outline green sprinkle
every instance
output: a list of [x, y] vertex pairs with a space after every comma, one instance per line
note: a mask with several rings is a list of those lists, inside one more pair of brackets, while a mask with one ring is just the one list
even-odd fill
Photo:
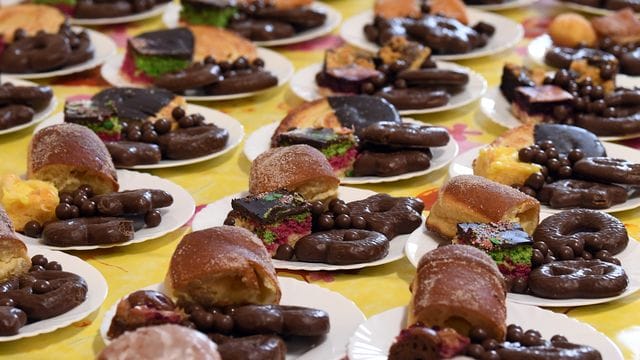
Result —
[[344, 143], [332, 144], [332, 145], [322, 150], [322, 153], [328, 158], [345, 154], [352, 146], [352, 142], [346, 142]]

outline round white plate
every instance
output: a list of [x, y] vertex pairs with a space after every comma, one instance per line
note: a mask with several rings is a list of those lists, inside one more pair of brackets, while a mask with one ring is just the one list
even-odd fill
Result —
[[593, 15], [597, 15], [604, 16], [614, 13], [614, 11], [602, 8], [589, 6], [575, 3], [566, 1], [560, 1], [556, 0], [556, 2], [566, 7], [575, 11], [578, 11]]
[[88, 26], [103, 25], [110, 25], [128, 23], [147, 19], [155, 17], [160, 15], [165, 12], [170, 3], [166, 3], [164, 4], [159, 4], [150, 9], [146, 11], [130, 15], [117, 17], [105, 18], [88, 19], [84, 18], [70, 18], [71, 24], [78, 25]]
[[[472, 175], [473, 171], [472, 166], [473, 160], [477, 158], [480, 150], [483, 146], [470, 149], [453, 160], [449, 168], [449, 176], [452, 177], [460, 175]], [[608, 157], [625, 159], [634, 163], [640, 163], [640, 151], [626, 146], [608, 142], [602, 142], [606, 150]], [[615, 205], [609, 208], [599, 210], [608, 213], [612, 213], [630, 210], [640, 207], [640, 195], [627, 200], [625, 203]], [[541, 212], [550, 213], [557, 213], [566, 210], [553, 209], [545, 205], [540, 205]]]
[[[391, 241], [388, 256], [373, 262], [345, 265], [334, 265], [322, 263], [313, 263], [294, 261], [287, 261], [272, 259], [274, 267], [278, 269], [317, 271], [325, 271], [357, 269], [385, 264], [401, 259], [404, 255], [404, 246], [410, 234], [407, 234], [398, 236]], [[223, 225], [225, 219], [227, 215], [232, 209], [231, 200], [249, 195], [245, 192], [225, 197], [210, 204], [197, 213], [192, 222], [192, 230], [196, 231]], [[347, 202], [361, 200], [376, 194], [372, 191], [349, 187], [340, 186], [338, 192], [338, 198]]]
[[[568, 299], [548, 299], [531, 295], [508, 293], [508, 299], [523, 304], [547, 307], [571, 307], [591, 305], [609, 302], [626, 297], [640, 290], [640, 265], [637, 260], [640, 255], [640, 244], [634, 239], [630, 237], [629, 244], [625, 250], [616, 256], [621, 262], [629, 279], [629, 284], [626, 290], [621, 294], [614, 297], [587, 299], [580, 298]], [[417, 266], [423, 255], [432, 250], [436, 249], [439, 245], [447, 242], [438, 238], [437, 235], [427, 230], [424, 224], [411, 234], [405, 246], [405, 254], [412, 265]], [[551, 214], [541, 214], [541, 218], [546, 218]]]
[[[187, 113], [197, 113], [202, 114], [205, 118], [205, 123], [210, 124], [214, 124], [219, 127], [226, 129], [229, 133], [229, 138], [225, 147], [218, 151], [207, 155], [190, 159], [180, 160], [162, 160], [156, 164], [130, 166], [129, 169], [156, 169], [182, 166], [206, 161], [223, 155], [239, 145], [244, 136], [244, 129], [241, 123], [233, 117], [219, 111], [196, 105], [188, 104]], [[64, 113], [57, 113], [46, 120], [36, 127], [34, 133], [46, 127], [64, 122]]]
[[[249, 97], [270, 90], [287, 83], [290, 79], [294, 72], [294, 66], [287, 58], [274, 51], [263, 48], [257, 48], [257, 55], [264, 60], [265, 64], [264, 69], [277, 77], [279, 83], [275, 86], [251, 92], [222, 95], [200, 95], [196, 96], [192, 95], [184, 96], [187, 101], [215, 101], [236, 99]], [[119, 71], [124, 60], [125, 54], [119, 54], [109, 58], [101, 68], [101, 76], [109, 83], [114, 86], [123, 87], [147, 87], [150, 85], [132, 82]]]
[[[389, 177], [368, 176], [364, 177], [345, 177], [341, 178], [341, 184], [362, 184], [373, 183], [392, 182], [422, 176], [438, 170], [449, 164], [457, 155], [459, 148], [457, 143], [452, 137], [448, 144], [443, 147], [430, 147], [433, 157], [431, 161], [431, 166], [427, 169]], [[270, 139], [276, 129], [279, 125], [279, 122], [275, 122], [258, 129], [249, 136], [244, 146], [244, 153], [248, 160], [252, 161], [258, 156], [270, 148]], [[417, 123], [422, 124], [422, 123], [415, 121]]]
[[[35, 113], [31, 121], [27, 123], [1, 130], [0, 131], [0, 135], [16, 132], [39, 123], [48, 117], [55, 109], [57, 105], [57, 99], [54, 94], [47, 107], [40, 111]], [[11, 78], [7, 76], [0, 76], [0, 83], [5, 83], [10, 82], [17, 86], [38, 86], [40, 85], [29, 81]]]
[[[623, 360], [622, 353], [612, 341], [589, 325], [568, 317], [566, 315], [535, 307], [507, 302], [507, 323], [514, 323], [526, 329], [537, 329], [544, 338], [548, 339], [557, 334], [565, 335], [571, 343], [588, 345], [598, 350], [602, 354], [602, 359], [613, 360]], [[349, 341], [348, 350], [348, 360], [386, 360], [390, 346], [394, 343], [395, 337], [405, 328], [407, 311], [407, 307], [397, 307], [371, 317], [360, 325]], [[459, 356], [452, 359], [471, 359], [465, 356]]]
[[18, 4], [22, 2], [22, 0], [0, 0], [0, 7], [3, 7]]
[[[292, 37], [274, 40], [264, 41], [253, 41], [256, 45], [265, 47], [286, 45], [298, 43], [320, 37], [331, 32], [339, 25], [342, 20], [342, 16], [340, 12], [327, 4], [317, 1], [312, 3], [311, 8], [316, 11], [324, 13], [327, 15], [325, 23], [318, 27], [299, 33]], [[171, 4], [167, 9], [163, 16], [163, 23], [169, 28], [174, 28], [180, 26], [180, 20], [179, 22], [181, 6], [177, 4]]]
[[127, 170], [117, 170], [118, 181], [120, 185], [120, 191], [146, 188], [163, 190], [170, 194], [173, 198], [173, 204], [166, 208], [159, 209], [162, 215], [162, 220], [159, 226], [152, 228], [144, 228], [136, 231], [133, 239], [124, 243], [97, 245], [76, 246], [66, 247], [59, 247], [42, 244], [39, 238], [33, 238], [20, 234], [17, 235], [28, 245], [36, 245], [55, 250], [87, 250], [116, 247], [139, 243], [160, 237], [173, 231], [186, 224], [195, 211], [195, 202], [189, 193], [184, 189], [178, 185], [168, 180], [145, 173]]
[[[469, 76], [469, 82], [463, 91], [452, 96], [449, 102], [443, 106], [431, 108], [403, 110], [398, 111], [400, 115], [422, 114], [446, 111], [464, 106], [482, 97], [487, 92], [487, 83], [483, 76], [475, 72], [469, 68], [452, 63], [439, 61], [437, 64], [438, 68], [466, 72]], [[291, 89], [296, 95], [306, 101], [311, 101], [325, 97], [316, 82], [316, 74], [321, 71], [323, 63], [317, 63], [304, 68], [295, 73], [291, 81]]]
[[[475, 9], [469, 8], [467, 10], [470, 24], [474, 24], [479, 21], [483, 21], [490, 24], [495, 27], [495, 32], [488, 42], [486, 46], [461, 54], [439, 55], [433, 55], [432, 57], [437, 60], [458, 60], [476, 58], [495, 54], [511, 48], [517, 45], [519, 41], [523, 39], [524, 35], [524, 30], [522, 26], [516, 22], [500, 15]], [[363, 30], [365, 25], [373, 22], [374, 16], [372, 9], [351, 17], [345, 20], [340, 30], [341, 37], [348, 43], [357, 47], [373, 52], [377, 52], [380, 47], [376, 44], [368, 41]]]
[[[3, 74], [11, 77], [23, 79], [38, 79], [56, 77], [80, 72], [91, 69], [103, 64], [108, 59], [112, 58], [116, 53], [116, 43], [109, 37], [99, 32], [89, 29], [85, 29], [88, 33], [94, 48], [94, 54], [93, 58], [83, 63], [82, 63], [52, 71], [37, 73], [14, 74], [6, 73]], [[83, 28], [75, 27], [72, 29], [77, 32], [83, 30]]]
[[[511, 129], [525, 124], [514, 116], [511, 111], [511, 105], [508, 101], [502, 94], [498, 86], [489, 89], [484, 97], [480, 101], [480, 109], [483, 115], [496, 124], [506, 128]], [[640, 137], [640, 132], [634, 134], [630, 134], [615, 136], [599, 136], [598, 138], [603, 141], [615, 141]], [[619, 86], [628, 87], [634, 87], [634, 81], [632, 77], [618, 74], [617, 79]], [[640, 78], [636, 83], [640, 83]]]
[[108, 288], [107, 282], [101, 273], [88, 263], [77, 257], [58, 251], [53, 251], [38, 246], [28, 245], [28, 253], [30, 257], [40, 254], [44, 255], [49, 261], [57, 261], [62, 265], [63, 271], [74, 273], [83, 277], [88, 286], [87, 296], [84, 302], [67, 312], [58, 316], [48, 319], [29, 324], [21, 328], [18, 334], [10, 336], [0, 336], [0, 342], [10, 341], [51, 332], [69, 325], [84, 318], [99, 308], [102, 304], [107, 296]]
[[475, 5], [466, 5], [469, 7], [474, 8], [485, 11], [498, 11], [514, 9], [522, 7], [530, 6], [539, 0], [512, 0], [510, 1], [506, 1], [502, 3], [497, 4]]
[[[287, 340], [287, 351], [286, 360], [310, 360], [319, 359], [334, 360], [343, 359], [349, 337], [366, 318], [354, 303], [340, 294], [309, 283], [286, 277], [278, 277], [282, 294], [280, 304], [302, 306], [324, 310], [329, 314], [331, 326], [330, 332], [316, 343], [302, 341], [296, 344], [296, 340]], [[116, 312], [117, 302], [105, 313], [100, 329], [100, 334], [105, 344], [110, 343], [107, 334], [112, 319]], [[143, 290], [165, 291], [163, 284], [159, 283], [144, 288]]]

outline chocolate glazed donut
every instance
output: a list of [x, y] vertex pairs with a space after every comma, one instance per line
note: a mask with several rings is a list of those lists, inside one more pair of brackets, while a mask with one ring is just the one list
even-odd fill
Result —
[[65, 66], [70, 66], [86, 62], [92, 58], [94, 53], [94, 48], [90, 38], [87, 32], [83, 31], [77, 34], [70, 29], [64, 31], [67, 31], [66, 35], [69, 41], [71, 48], [71, 54]]
[[0, 70], [4, 72], [13, 73], [20, 73], [41, 72], [55, 69], [64, 66], [67, 62], [71, 54], [71, 47], [67, 38], [60, 34], [53, 34], [39, 33], [35, 36], [22, 38], [8, 45], [0, 55]]
[[319, 262], [337, 265], [343, 265], [363, 263], [377, 260], [387, 256], [389, 249], [389, 241], [384, 235], [377, 232], [364, 230], [332, 230], [330, 231], [318, 232], [306, 236], [298, 240], [294, 247], [295, 255], [298, 261], [310, 262], [315, 263]]
[[628, 284], [628, 278], [623, 268], [618, 265], [597, 260], [569, 260], [565, 261], [557, 261], [545, 264], [533, 270], [529, 275], [529, 287], [532, 293], [540, 297], [556, 299], [581, 298], [601, 298], [615, 296], [623, 292]]
[[[62, 271], [48, 270], [42, 271], [33, 271], [23, 275], [20, 281], [15, 282], [14, 286], [5, 287], [6, 291], [0, 292], [0, 300], [5, 299], [13, 299], [16, 307], [22, 310], [27, 314], [29, 321], [37, 321], [50, 318], [67, 312], [82, 303], [86, 298], [88, 287], [84, 279], [76, 274]], [[50, 286], [50, 290], [41, 292], [33, 290], [33, 284], [38, 280], [47, 280]], [[18, 287], [18, 283], [30, 284], [27, 286]]]
[[595, 253], [600, 250], [607, 250], [613, 255], [618, 254], [626, 248], [629, 240], [627, 232], [622, 222], [611, 215], [598, 211], [583, 209], [574, 209], [555, 214], [543, 220], [538, 226], [533, 234], [534, 241], [543, 241], [555, 253], [559, 253], [563, 247], [570, 246], [575, 252], [581, 249]]

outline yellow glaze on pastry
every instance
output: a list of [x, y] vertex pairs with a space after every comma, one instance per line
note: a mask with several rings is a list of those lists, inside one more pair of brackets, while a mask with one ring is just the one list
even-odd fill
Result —
[[512, 147], [502, 146], [490, 146], [480, 150], [479, 156], [473, 161], [473, 170], [475, 175], [481, 176], [502, 184], [511, 186], [516, 184], [523, 185], [528, 177], [532, 174], [540, 171], [540, 166], [536, 164], [525, 163], [518, 160], [518, 149]]
[[11, 219], [15, 227], [16, 231], [22, 231], [26, 223], [32, 220], [36, 220], [41, 224], [47, 221], [55, 219], [55, 209], [59, 202], [58, 192], [54, 185], [48, 182], [37, 180], [23, 180], [14, 174], [0, 175], [0, 202]]

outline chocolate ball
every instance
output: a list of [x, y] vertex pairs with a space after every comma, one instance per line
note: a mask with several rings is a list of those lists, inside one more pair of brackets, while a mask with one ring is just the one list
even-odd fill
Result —
[[320, 201], [313, 201], [315, 202], [311, 203], [311, 211], [314, 216], [318, 216], [322, 214], [324, 211], [324, 204]]
[[574, 106], [577, 111], [584, 111], [587, 107], [588, 101], [581, 97], [578, 97], [574, 98]]
[[73, 201], [73, 197], [71, 193], [67, 192], [61, 192], [59, 195], [60, 204], [61, 203], [66, 203], [71, 204]]
[[606, 80], [612, 79], [615, 75], [616, 71], [615, 67], [609, 64], [605, 64], [607, 65], [602, 66], [600, 70], [600, 75], [601, 79]]
[[557, 174], [560, 179], [565, 179], [570, 178], [572, 174], [572, 170], [570, 166], [562, 166], [557, 170]]
[[478, 359], [483, 355], [485, 351], [481, 344], [471, 344], [467, 347], [466, 351], [466, 355], [470, 356], [470, 357]]
[[356, 229], [364, 229], [367, 227], [367, 223], [363, 216], [352, 216], [351, 219], [351, 226]]
[[593, 89], [591, 85], [585, 85], [580, 88], [579, 92], [581, 96], [589, 96], [591, 93]]
[[567, 246], [563, 246], [558, 249], [558, 253], [557, 256], [562, 260], [571, 260], [575, 258], [575, 255], [571, 247]]
[[79, 193], [74, 197], [73, 204], [74, 205], [78, 207], [82, 206], [83, 203], [87, 201], [88, 201], [88, 197], [82, 192], [80, 193]]
[[499, 345], [498, 341], [494, 339], [488, 338], [481, 342], [484, 349], [488, 351], [491, 350], [495, 350]]
[[534, 267], [538, 267], [542, 265], [544, 262], [544, 256], [541, 251], [537, 249], [533, 249], [532, 252], [531, 262]]
[[318, 219], [318, 227], [322, 230], [331, 230], [334, 226], [335, 224], [333, 216], [329, 214], [322, 214]]
[[209, 55], [204, 58], [203, 63], [206, 64], [215, 65], [216, 63], [216, 62], [215, 58], [210, 55]]
[[218, 63], [218, 67], [219, 66], [221, 71], [223, 72], [227, 72], [227, 71], [231, 70], [232, 66], [232, 65], [230, 62], [226, 61], [222, 61]]
[[491, 350], [486, 352], [482, 355], [481, 360], [500, 360], [500, 355], [495, 350]]
[[590, 95], [591, 98], [596, 100], [601, 99], [604, 97], [604, 90], [602, 86], [598, 85], [594, 86], [593, 85]]
[[571, 163], [574, 163], [584, 158], [584, 152], [580, 149], [572, 149], [568, 154], [568, 158]]
[[560, 161], [556, 158], [552, 158], [547, 161], [546, 165], [549, 170], [554, 173], [557, 172], [561, 165], [560, 166]]
[[527, 279], [522, 277], [516, 277], [513, 282], [513, 285], [511, 291], [514, 293], [522, 294], [526, 292], [528, 287]]
[[338, 205], [339, 204], [347, 204], [344, 201], [337, 198], [333, 198], [329, 203], [329, 210], [330, 208], [332, 212], [334, 208], [334, 207]]
[[529, 163], [533, 161], [533, 151], [530, 147], [526, 147], [519, 150], [518, 155], [520, 161], [523, 162]]
[[376, 89], [375, 85], [371, 82], [366, 82], [362, 84], [360, 89], [362, 93], [366, 94], [371, 95], [374, 93], [375, 93]]
[[523, 345], [528, 347], [533, 346], [541, 345], [544, 341], [538, 336], [536, 336], [528, 331], [522, 336], [520, 343]]
[[241, 70], [245, 69], [249, 67], [249, 62], [247, 58], [243, 56], [239, 56], [233, 63], [233, 69], [237, 70]]
[[542, 140], [544, 141], [540, 141], [536, 144], [543, 150], [546, 150], [554, 147], [554, 143], [550, 140]]
[[589, 260], [593, 259], [593, 255], [589, 252], [585, 251], [583, 251], [581, 255], [581, 257], [585, 260]]
[[223, 223], [223, 225], [231, 226], [234, 226], [235, 224], [235, 219], [231, 217], [226, 217]]
[[540, 171], [541, 174], [546, 178], [549, 174], [549, 169], [545, 166], [541, 166]]
[[272, 257], [278, 260], [289, 260], [293, 258], [294, 253], [294, 249], [291, 245], [287, 244], [283, 244], [279, 245], [274, 256]]
[[0, 306], [13, 307], [17, 306], [16, 305], [16, 303], [13, 299], [9, 298], [2, 298], [4, 299], [0, 299]]
[[191, 319], [196, 326], [198, 330], [205, 332], [209, 330], [213, 327], [214, 323], [214, 316], [212, 313], [202, 310], [201, 310], [191, 312]]
[[589, 240], [587, 244], [586, 244], [589, 249], [599, 251], [597, 250], [601, 250], [604, 247], [605, 243], [604, 239], [600, 237], [594, 237]]
[[343, 237], [344, 241], [354, 241], [359, 239], [358, 233], [354, 231], [349, 231], [345, 232]]
[[62, 266], [56, 261], [50, 261], [43, 267], [47, 270], [51, 270], [60, 271], [62, 270]]
[[228, 334], [232, 332], [234, 325], [233, 320], [231, 316], [219, 313], [213, 313], [214, 322], [213, 323], [213, 328], [218, 332], [224, 334]]
[[194, 126], [195, 124], [195, 122], [192, 116], [188, 115], [183, 117], [179, 120], [178, 121], [180, 127], [183, 128], [189, 128]]
[[520, 342], [521, 339], [523, 335], [523, 329], [519, 326], [514, 324], [510, 324], [507, 328], [507, 332], [506, 337], [507, 341], [512, 342]]
[[141, 131], [144, 133], [146, 131], [152, 130], [154, 127], [153, 123], [146, 121], [141, 125]]
[[525, 333], [525, 335], [529, 334], [535, 336], [539, 338], [543, 337], [542, 336], [540, 332], [534, 329], [528, 329]]
[[563, 154], [559, 156], [558, 159], [560, 163], [561, 167], [564, 166], [571, 166], [571, 162], [570, 161], [566, 155]]
[[57, 206], [55, 210], [55, 214], [58, 219], [63, 220], [71, 219], [76, 217], [78, 216], [74, 216], [75, 214], [74, 207], [77, 211], [78, 208], [76, 206], [66, 203], [62, 203]]
[[533, 155], [533, 162], [542, 165], [546, 163], [547, 159], [547, 158], [546, 154], [544, 150], [540, 149], [541, 150], [536, 150]]
[[599, 99], [592, 102], [588, 107], [589, 111], [598, 114], [602, 114], [606, 108], [606, 105], [603, 99]]
[[96, 212], [96, 203], [93, 201], [88, 199], [80, 205], [80, 211], [81, 215], [86, 216], [93, 216]]
[[40, 236], [42, 232], [42, 227], [40, 223], [37, 221], [33, 220], [28, 222], [24, 225], [24, 234], [29, 237], [36, 238], [40, 237]]
[[487, 332], [484, 328], [478, 327], [473, 327], [469, 332], [469, 337], [473, 343], [481, 343], [487, 339], [489, 338], [489, 336]]
[[145, 225], [149, 228], [157, 227], [161, 222], [162, 219], [160, 211], [158, 209], [154, 209], [147, 212], [144, 217]]
[[547, 159], [551, 159], [558, 158], [559, 154], [556, 148], [554, 147], [552, 147], [545, 150], [545, 154], [547, 155]]
[[[162, 135], [167, 133], [170, 132], [171, 128], [171, 121], [165, 118], [161, 118], [157, 120], [156, 120], [154, 124], [154, 127], [155, 131], [158, 135]], [[174, 109], [173, 113], [174, 112], [178, 109], [185, 111], [178, 107]]]
[[545, 182], [544, 180], [545, 180], [544, 176], [540, 173], [534, 173], [529, 176], [525, 182], [525, 185], [535, 190], [540, 190], [543, 186]]
[[350, 228], [351, 226], [351, 219], [349, 215], [345, 214], [341, 214], [336, 216], [335, 220], [335, 224], [336, 224], [338, 228], [345, 229]]
[[51, 284], [48, 282], [50, 281], [38, 279], [33, 283], [32, 288], [33, 292], [37, 294], [43, 294], [48, 292], [52, 290]]
[[385, 84], [387, 80], [386, 76], [382, 73], [377, 75], [370, 80], [373, 85], [377, 88], [383, 87]]
[[184, 117], [186, 116], [186, 114], [185, 110], [180, 107], [175, 107], [172, 111], [171, 116], [172, 116], [174, 120], [178, 121]]
[[569, 73], [566, 69], [562, 69], [558, 71], [557, 71], [554, 77], [554, 84], [558, 86], [563, 87], [567, 85], [571, 79], [571, 77]]
[[542, 241], [537, 241], [533, 243], [532, 247], [535, 249], [539, 250], [542, 254], [544, 256], [546, 256], [548, 253], [549, 248], [548, 247], [546, 243]]
[[612, 257], [611, 253], [607, 250], [600, 250], [595, 253], [595, 258], [601, 260], [606, 259]]
[[571, 239], [566, 243], [573, 251], [573, 252], [576, 256], [580, 256], [582, 254], [584, 247], [584, 243], [580, 241], [575, 239]]
[[43, 266], [43, 267], [48, 263], [48, 259], [43, 255], [39, 254], [34, 256], [31, 258], [31, 264], [34, 266]]
[[128, 129], [127, 134], [127, 139], [131, 141], [140, 141], [140, 140], [142, 136], [142, 132], [138, 129], [134, 128], [132, 129]]
[[350, 212], [350, 210], [346, 204], [341, 204], [339, 203], [334, 206], [333, 205], [332, 212], [335, 213], [336, 215], [349, 214]]
[[252, 65], [258, 68], [261, 68], [265, 66], [265, 64], [264, 60], [260, 58], [257, 58], [253, 60]]
[[553, 343], [567, 343], [568, 341], [566, 337], [561, 335], [555, 335], [551, 337], [550, 341]]

